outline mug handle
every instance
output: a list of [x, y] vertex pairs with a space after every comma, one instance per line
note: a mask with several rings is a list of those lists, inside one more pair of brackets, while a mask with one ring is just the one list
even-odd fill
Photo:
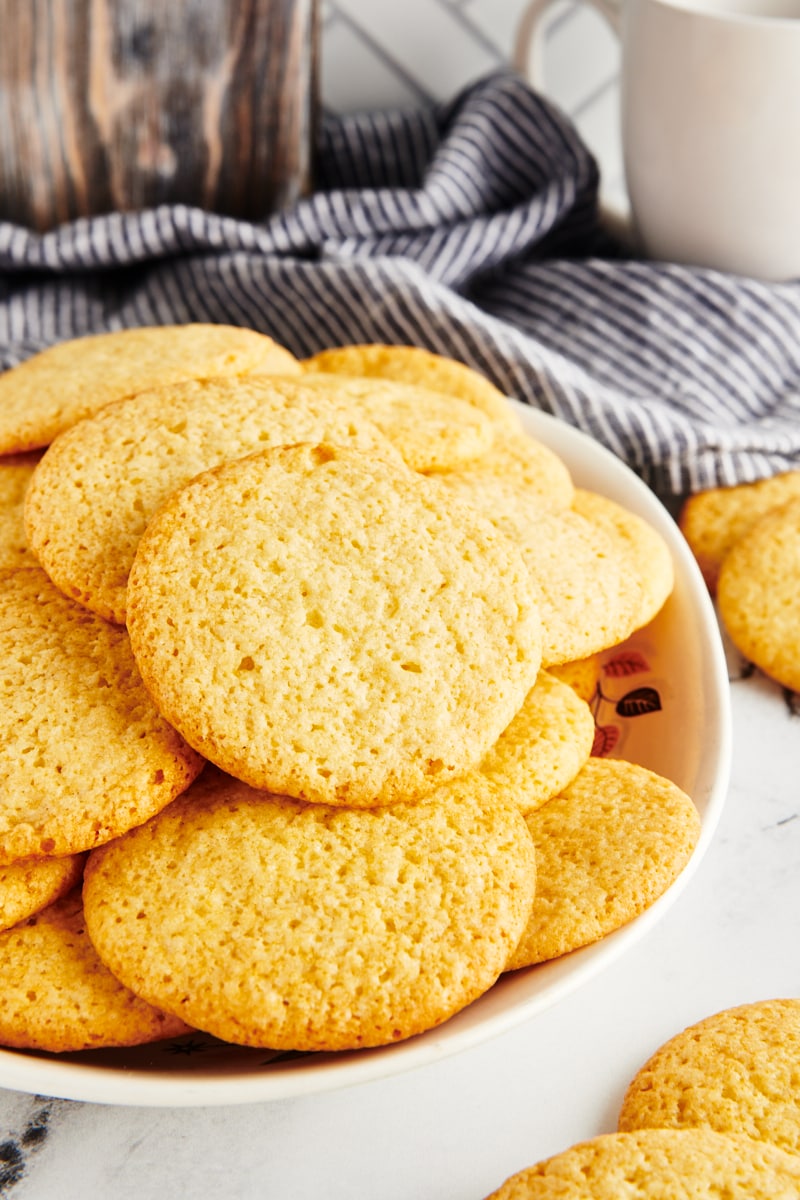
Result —
[[[534, 0], [523, 13], [517, 30], [512, 56], [512, 65], [514, 70], [528, 80], [532, 87], [543, 95], [546, 91], [544, 80], [542, 44], [542, 18], [556, 0]], [[630, 214], [608, 205], [601, 199], [599, 213], [600, 221], [622, 246], [633, 252], [638, 251], [638, 239], [630, 218]], [[603, 17], [617, 37], [621, 39], [621, 0], [581, 0], [593, 8]]]
[[[512, 64], [515, 71], [526, 77], [534, 88], [539, 91], [544, 91], [544, 80], [541, 29], [541, 21], [547, 11], [557, 0], [533, 0], [523, 14], [517, 30], [512, 56]], [[613, 0], [583, 0], [583, 2], [594, 8], [607, 22], [618, 38], [621, 32], [621, 10], [620, 3]]]

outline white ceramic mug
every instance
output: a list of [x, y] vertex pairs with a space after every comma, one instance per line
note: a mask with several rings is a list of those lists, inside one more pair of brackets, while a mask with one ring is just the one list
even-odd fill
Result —
[[[611, 0], [586, 0], [606, 18], [620, 37], [622, 50], [622, 139], [626, 182], [635, 233], [644, 252], [654, 258], [704, 265], [770, 280], [800, 279], [800, 0], [623, 0], [620, 8]], [[554, 0], [535, 0], [521, 19], [514, 65], [542, 90], [540, 20]]]

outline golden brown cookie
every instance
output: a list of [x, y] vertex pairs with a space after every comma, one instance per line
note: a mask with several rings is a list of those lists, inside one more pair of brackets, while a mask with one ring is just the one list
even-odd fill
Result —
[[461, 470], [479, 485], [498, 488], [498, 497], [505, 488], [509, 504], [524, 506], [528, 500], [551, 509], [569, 508], [574, 498], [574, 486], [568, 467], [557, 454], [541, 442], [522, 431], [499, 430], [490, 451]]
[[525, 818], [537, 852], [537, 892], [529, 924], [510, 960], [509, 970], [551, 959], [596, 941], [633, 919], [657, 899], [677, 877], [690, 858], [700, 832], [700, 817], [690, 798], [673, 783], [640, 766], [620, 760], [591, 758], [564, 792]]
[[157, 711], [138, 673], [125, 630], [111, 625], [66, 599], [39, 568], [0, 571], [0, 653], [3, 662], [2, 683], [4, 735], [0, 749], [0, 865], [32, 856], [73, 854], [110, 839], [160, 810], [191, 782], [203, 763]]
[[0, 934], [0, 974], [4, 983], [0, 991], [0, 1045], [54, 1052], [67, 1052], [103, 1047], [138, 1045], [189, 1032], [186, 1025], [179, 1019], [159, 1011], [130, 993], [101, 963], [86, 933], [79, 887], [29, 919]]
[[538, 614], [529, 602], [530, 582], [516, 547], [466, 507], [462, 510], [430, 479], [343, 448], [306, 445], [273, 449], [203, 473], [166, 501], [149, 525], [139, 545], [129, 581], [128, 627], [139, 668], [161, 711], [205, 757], [253, 786], [317, 802], [370, 806], [419, 796], [477, 764], [514, 716], [535, 679], [540, 659]]
[[743, 656], [785, 687], [800, 692], [800, 526], [800, 497], [769, 511], [747, 530], [730, 549], [723, 562], [718, 583], [718, 603], [720, 615], [730, 637]]
[[60, 858], [47, 858], [25, 859], [8, 866], [0, 867], [0, 930], [7, 929], [44, 908], [72, 889], [82, 879], [84, 855], [73, 855]]
[[38, 451], [25, 454], [10, 455], [0, 458], [0, 568], [27, 566], [35, 565], [35, 560], [31, 554], [24, 526], [24, 498], [35, 467], [42, 456]]
[[772, 999], [726, 1009], [689, 1027], [662, 1046], [638, 1072], [626, 1092], [619, 1119], [620, 1130], [660, 1127], [680, 1128], [694, 1126], [709, 1127], [723, 1134], [741, 1134], [770, 1142], [794, 1153], [800, 1152], [800, 1097], [797, 1074], [800, 1061], [800, 999]]
[[274, 445], [323, 440], [402, 464], [399, 454], [367, 418], [295, 380], [252, 375], [246, 378], [187, 381], [156, 389], [110, 405], [62, 434], [45, 453], [28, 488], [24, 514], [29, 542], [36, 556], [57, 586], [68, 596], [115, 623], [125, 624], [127, 579], [138, 542], [153, 512], [170, 494], [203, 470]]
[[381, 378], [419, 385], [434, 391], [440, 391], [460, 398], [480, 409], [501, 427], [519, 429], [519, 422], [505, 396], [479, 372], [456, 360], [413, 346], [374, 344], [358, 344], [327, 349], [305, 360], [302, 364], [307, 371], [359, 377]]
[[741, 1136], [725, 1136], [706, 1129], [678, 1130], [653, 1130], [605, 1135], [578, 1144], [511, 1177], [487, 1200], [795, 1200], [800, 1193], [800, 1158], [776, 1147]]
[[61, 342], [41, 352], [0, 376], [0, 455], [45, 447], [61, 432], [111, 401], [157, 386], [189, 378], [206, 378], [219, 375], [241, 375], [253, 372], [290, 374], [299, 371], [299, 365], [291, 354], [268, 337], [248, 329], [216, 324], [189, 324], [138, 328], [93, 335]]
[[600, 526], [572, 510], [542, 513], [537, 522], [519, 529], [518, 544], [534, 585], [533, 593], [541, 615], [543, 643], [542, 665], [548, 667], [588, 656], [624, 641], [636, 627], [640, 610], [638, 577], [616, 539]]
[[494, 425], [488, 416], [478, 408], [454, 396], [415, 385], [377, 378], [354, 378], [308, 371], [302, 377], [302, 385], [315, 388], [341, 403], [350, 402], [353, 413], [367, 417], [398, 450], [409, 467], [420, 472], [446, 471], [463, 467], [491, 450], [495, 435]]
[[530, 909], [535, 880], [534, 853], [521, 815], [476, 774], [441, 787], [427, 803], [368, 810], [309, 805], [254, 790], [209, 768], [196, 784], [157, 818], [90, 855], [83, 892], [88, 930], [102, 959], [132, 990], [192, 1024], [230, 1042], [283, 1049], [336, 1050], [392, 1043], [437, 1025], [486, 991], [495, 981]]
[[576, 489], [572, 505], [573, 509], [604, 530], [613, 540], [628, 563], [631, 575], [636, 579], [638, 590], [637, 605], [630, 633], [649, 623], [664, 605], [674, 587], [674, 567], [669, 547], [659, 532], [643, 519], [605, 496], [583, 489]]
[[696, 558], [710, 591], [715, 592], [722, 562], [729, 549], [752, 524], [767, 512], [800, 495], [800, 471], [792, 471], [753, 483], [706, 490], [689, 497], [684, 503], [679, 516], [679, 525]]
[[560, 792], [573, 780], [590, 756], [594, 735], [594, 719], [589, 707], [568, 684], [563, 683], [541, 670], [536, 682], [516, 716], [481, 762], [479, 769], [524, 813], [532, 812]]

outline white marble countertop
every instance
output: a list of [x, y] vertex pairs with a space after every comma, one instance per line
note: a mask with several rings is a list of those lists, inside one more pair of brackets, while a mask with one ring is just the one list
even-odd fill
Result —
[[[623, 1090], [636, 1069], [667, 1038], [694, 1021], [728, 1006], [764, 998], [800, 994], [797, 923], [800, 900], [800, 699], [755, 673], [733, 681], [734, 757], [730, 791], [714, 841], [687, 888], [650, 934], [581, 988], [528, 1023], [460, 1055], [381, 1081], [299, 1099], [234, 1107], [172, 1110], [99, 1106], [0, 1091], [0, 1196], [21, 1200], [66, 1200], [175, 1198], [337, 1200], [481, 1200], [509, 1174], [579, 1140], [613, 1130]], [[742, 666], [736, 659], [731, 674], [738, 677]]]

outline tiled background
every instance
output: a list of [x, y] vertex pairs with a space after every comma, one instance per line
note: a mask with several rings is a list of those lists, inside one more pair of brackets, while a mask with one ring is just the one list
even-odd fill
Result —
[[[463, 85], [511, 61], [517, 29], [528, 0], [321, 0], [321, 99], [326, 109], [344, 114], [362, 109], [407, 106], [450, 97]], [[598, 13], [576, 0], [555, 0], [543, 27], [542, 48], [545, 90], [571, 117], [601, 163], [603, 198], [615, 207], [625, 203], [618, 126], [618, 47], [615, 37]]]

